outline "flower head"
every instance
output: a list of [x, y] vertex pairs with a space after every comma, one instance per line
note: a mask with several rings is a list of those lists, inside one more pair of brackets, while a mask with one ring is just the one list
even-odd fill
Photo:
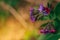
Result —
[[41, 3], [38, 10], [41, 12], [44, 10], [44, 7]]

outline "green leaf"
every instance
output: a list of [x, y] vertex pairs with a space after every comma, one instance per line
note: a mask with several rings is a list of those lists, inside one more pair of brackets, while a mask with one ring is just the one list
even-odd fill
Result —
[[53, 35], [46, 39], [47, 40], [58, 40], [60, 37], [60, 35], [56, 34], [57, 35]]
[[56, 19], [56, 13], [55, 15], [54, 10], [51, 10], [50, 14], [49, 15], [50, 20], [52, 20]]
[[4, 0], [5, 3], [11, 6], [16, 9], [17, 9], [17, 6], [19, 2], [19, 0]]
[[58, 3], [57, 4], [54, 10], [55, 13], [57, 18], [60, 20], [60, 2]]
[[45, 27], [48, 23], [45, 23], [41, 25], [41, 27]]
[[45, 16], [43, 16], [38, 19], [40, 20], [49, 20], [49, 18], [50, 20], [49, 15]]

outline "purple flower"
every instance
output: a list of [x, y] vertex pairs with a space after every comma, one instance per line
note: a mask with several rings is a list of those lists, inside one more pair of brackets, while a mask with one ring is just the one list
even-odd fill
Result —
[[30, 16], [31, 21], [34, 22], [35, 22], [35, 18], [32, 16]]
[[45, 11], [43, 11], [43, 15], [45, 16], [49, 14]]
[[42, 29], [41, 28], [40, 33], [44, 33], [44, 29]]
[[30, 8], [30, 16], [32, 16], [32, 11], [33, 13], [34, 8]]
[[49, 33], [49, 30], [47, 29], [46, 28], [44, 33], [46, 33], [44, 34]]
[[38, 10], [41, 12], [44, 10], [44, 7], [41, 3]]
[[33, 12], [34, 8], [30, 8], [30, 20], [33, 22], [35, 22], [35, 19], [32, 12]]
[[54, 29], [51, 29], [50, 32], [53, 33], [57, 30]]

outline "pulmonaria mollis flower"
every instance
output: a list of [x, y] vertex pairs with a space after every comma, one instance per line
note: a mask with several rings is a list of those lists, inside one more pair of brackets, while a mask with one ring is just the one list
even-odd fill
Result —
[[54, 28], [50, 30], [50, 33], [55, 33], [56, 31]]
[[49, 15], [50, 13], [50, 9], [46, 7], [45, 6], [43, 13], [45, 15]]
[[33, 15], [34, 8], [31, 7], [30, 10], [30, 20], [33, 22], [35, 22], [35, 17]]
[[49, 14], [45, 11], [43, 11], [43, 15], [45, 16]]
[[41, 12], [44, 10], [44, 7], [41, 3], [38, 10]]
[[46, 7], [47, 8], [44, 8], [47, 13], [49, 14], [50, 13], [50, 9]]
[[41, 29], [40, 28], [40, 33], [46, 34], [49, 33], [55, 33], [56, 31], [52, 24], [47, 24], [46, 26]]
[[39, 10], [34, 8], [31, 8], [30, 11], [30, 19], [33, 23], [34, 22], [36, 21], [39, 14]]
[[30, 15], [32, 15], [32, 13], [34, 9], [34, 8], [31, 7], [30, 10]]
[[35, 22], [35, 18], [32, 16], [30, 16], [30, 20], [33, 22]]
[[38, 10], [42, 13], [44, 14], [42, 15], [48, 15], [50, 13], [50, 9], [48, 7], [44, 7], [43, 4], [40, 4], [39, 9]]
[[49, 33], [49, 29], [48, 28], [44, 28], [40, 30], [40, 33], [46, 34]]
[[30, 18], [32, 22], [39, 20], [41, 17], [41, 15], [44, 16], [48, 15], [50, 13], [50, 9], [46, 7], [44, 7], [41, 3], [39, 7], [40, 8], [33, 7], [35, 8], [31, 7], [30, 10]]

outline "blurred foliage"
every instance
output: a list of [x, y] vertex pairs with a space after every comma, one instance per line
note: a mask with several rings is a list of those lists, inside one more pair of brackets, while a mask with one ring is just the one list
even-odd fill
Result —
[[60, 19], [60, 1], [55, 8], [55, 10], [54, 11], [59, 21]]
[[0, 18], [4, 18], [5, 19], [10, 15], [8, 11], [3, 10], [1, 6], [0, 8]]
[[20, 7], [24, 7], [29, 4], [31, 4], [25, 0], [4, 0], [4, 2], [12, 6], [13, 8], [18, 9]]

